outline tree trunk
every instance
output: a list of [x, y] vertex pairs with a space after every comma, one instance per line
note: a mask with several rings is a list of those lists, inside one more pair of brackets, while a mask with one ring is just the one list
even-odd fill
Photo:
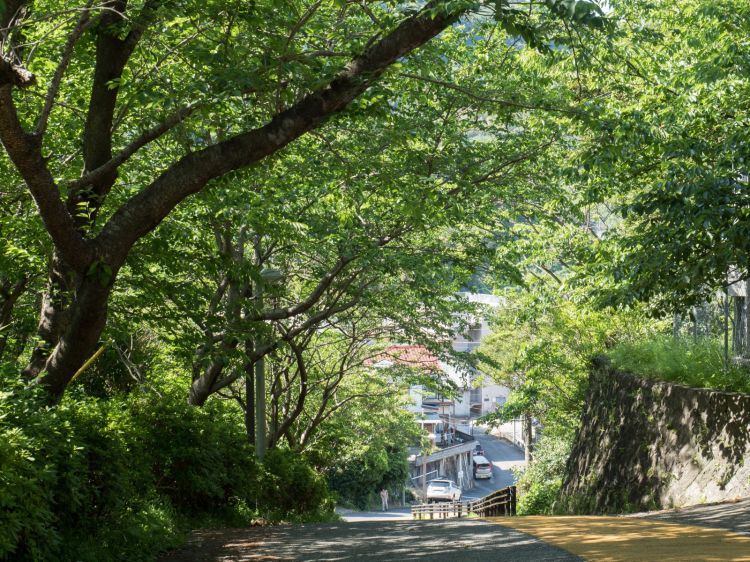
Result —
[[43, 370], [35, 375], [36, 382], [46, 387], [52, 400], [56, 401], [60, 399], [68, 384], [82, 364], [94, 353], [106, 323], [108, 298], [111, 291], [112, 281], [104, 285], [98, 280], [86, 278], [76, 292], [69, 307], [53, 307], [48, 311], [50, 321], [55, 329], [59, 329], [59, 338], [45, 361]]
[[523, 432], [524, 444], [525, 462], [527, 466], [533, 461], [533, 420], [531, 414], [526, 413], [524, 417], [524, 427]]
[[734, 297], [733, 300], [732, 339], [732, 348], [734, 356], [743, 356], [745, 353], [746, 342], [745, 319], [745, 297]]
[[70, 296], [73, 291], [70, 285], [71, 281], [76, 277], [75, 273], [67, 268], [57, 252], [54, 252], [50, 261], [48, 285], [42, 296], [37, 334], [40, 340], [32, 352], [30, 359], [22, 374], [25, 379], [30, 380], [36, 379], [44, 370], [53, 350], [58, 343], [61, 335], [65, 330], [68, 324], [69, 304], [76, 301]]

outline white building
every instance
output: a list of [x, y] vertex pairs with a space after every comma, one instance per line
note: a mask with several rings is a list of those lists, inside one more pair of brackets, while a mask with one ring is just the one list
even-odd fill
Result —
[[[451, 364], [438, 360], [425, 347], [409, 345], [396, 345], [388, 347], [385, 353], [396, 362], [417, 367], [447, 378], [462, 391], [457, 398], [436, 394], [422, 385], [412, 385], [409, 390], [411, 401], [410, 410], [416, 413], [435, 413], [455, 419], [454, 423], [467, 423], [469, 419], [478, 417], [493, 412], [500, 406], [504, 404], [510, 392], [508, 388], [494, 383], [481, 373], [468, 373], [461, 371]], [[477, 348], [484, 337], [491, 332], [485, 315], [478, 318], [469, 318], [467, 332], [457, 334], [452, 341], [453, 350], [461, 352], [470, 352]], [[459, 295], [474, 303], [478, 303], [493, 308], [500, 304], [500, 299], [496, 296], [484, 294], [460, 293]]]

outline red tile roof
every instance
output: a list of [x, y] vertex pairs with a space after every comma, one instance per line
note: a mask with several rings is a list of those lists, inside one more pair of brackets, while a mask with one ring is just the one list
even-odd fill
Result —
[[373, 363], [378, 363], [382, 361], [389, 361], [406, 366], [415, 368], [419, 368], [433, 372], [440, 370], [440, 366], [436, 357], [427, 349], [423, 346], [417, 345], [392, 345], [385, 348], [383, 352], [372, 360]]

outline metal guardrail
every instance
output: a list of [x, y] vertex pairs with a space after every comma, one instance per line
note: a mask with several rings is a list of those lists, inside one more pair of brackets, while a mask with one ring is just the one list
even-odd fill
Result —
[[444, 519], [452, 517], [461, 517], [472, 513], [481, 517], [500, 516], [516, 516], [516, 486], [511, 486], [496, 491], [482, 498], [473, 501], [426, 503], [412, 505], [411, 514], [414, 519]]

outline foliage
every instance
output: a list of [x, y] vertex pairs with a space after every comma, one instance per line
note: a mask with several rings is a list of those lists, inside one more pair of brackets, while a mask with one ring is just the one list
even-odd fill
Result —
[[[167, 390], [163, 395], [136, 393], [104, 400], [80, 396], [74, 391], [56, 408], [39, 408], [43, 398], [38, 393], [19, 389], [4, 393], [0, 402], [0, 496], [4, 505], [0, 513], [0, 556], [16, 559], [105, 560], [151, 560], [159, 550], [178, 544], [191, 526], [207, 519], [215, 523], [247, 524], [254, 513], [275, 519], [326, 511], [327, 491], [324, 483], [299, 458], [280, 472], [294, 480], [296, 488], [277, 486], [279, 463], [274, 463], [262, 471], [257, 469], [252, 448], [248, 445], [237, 410], [226, 402], [217, 402], [204, 409], [189, 407], [176, 389]], [[299, 491], [306, 493], [306, 502], [298, 503]]]
[[590, 364], [593, 357], [629, 334], [642, 330], [648, 324], [637, 311], [626, 312], [595, 310], [560, 293], [537, 284], [528, 291], [508, 291], [506, 304], [500, 308], [493, 322], [493, 333], [484, 340], [479, 349], [484, 358], [483, 371], [494, 380], [510, 388], [511, 394], [508, 401], [498, 414], [498, 420], [505, 420], [529, 414], [541, 421], [547, 433], [571, 436], [577, 425], [584, 397]]
[[676, 338], [666, 335], [653, 335], [648, 338], [621, 342], [606, 353], [616, 368], [621, 370], [639, 375], [700, 388], [707, 388], [738, 392], [750, 393], [750, 371], [747, 367], [735, 364], [725, 365], [723, 343], [711, 338]]
[[607, 44], [589, 44], [585, 73], [605, 95], [589, 105], [591, 120], [579, 130], [577, 152], [570, 155], [573, 164], [569, 176], [588, 203], [608, 203], [623, 219], [588, 257], [583, 274], [587, 279], [598, 276], [596, 296], [604, 303], [651, 301], [656, 311], [672, 311], [710, 300], [717, 289], [727, 285], [727, 272], [736, 267], [744, 277], [749, 268], [748, 139], [748, 79], [750, 67], [745, 43], [750, 32], [750, 6], [742, 0], [709, 1], [681, 0], [671, 3], [640, 1], [611, 3], [623, 24]]
[[531, 515], [554, 514], [554, 503], [558, 499], [559, 493], [565, 474], [566, 464], [571, 448], [570, 440], [561, 436], [549, 436], [545, 435], [536, 443], [534, 460], [529, 467], [520, 471], [517, 482], [519, 497], [517, 509], [519, 515]]
[[334, 418], [323, 428], [321, 437], [313, 448], [312, 455], [325, 470], [332, 490], [342, 503], [364, 509], [371, 507], [376, 500], [378, 491], [386, 487], [394, 496], [408, 485], [409, 470], [407, 460], [407, 448], [416, 444], [421, 436], [421, 431], [412, 414], [404, 410], [400, 400], [392, 396], [380, 396], [362, 402], [360, 407], [350, 408]]
[[263, 461], [263, 475], [258, 493], [258, 504], [260, 509], [274, 519], [292, 519], [319, 517], [332, 514], [333, 502], [329, 495], [326, 481], [323, 475], [313, 469], [307, 461], [305, 457], [287, 449], [275, 448], [268, 452]]
[[593, 357], [620, 341], [648, 331], [652, 325], [639, 311], [597, 310], [578, 300], [576, 292], [563, 293], [542, 282], [529, 284], [527, 291], [506, 291], [507, 299], [493, 321], [493, 333], [482, 342], [478, 351], [484, 356], [483, 370], [496, 381], [510, 388], [511, 392], [506, 404], [495, 414], [487, 417], [491, 424], [530, 415], [541, 422], [542, 437], [535, 443], [531, 463], [518, 477], [519, 514], [548, 514], [552, 511], [565, 475], [565, 465], [575, 433], [578, 428]]

